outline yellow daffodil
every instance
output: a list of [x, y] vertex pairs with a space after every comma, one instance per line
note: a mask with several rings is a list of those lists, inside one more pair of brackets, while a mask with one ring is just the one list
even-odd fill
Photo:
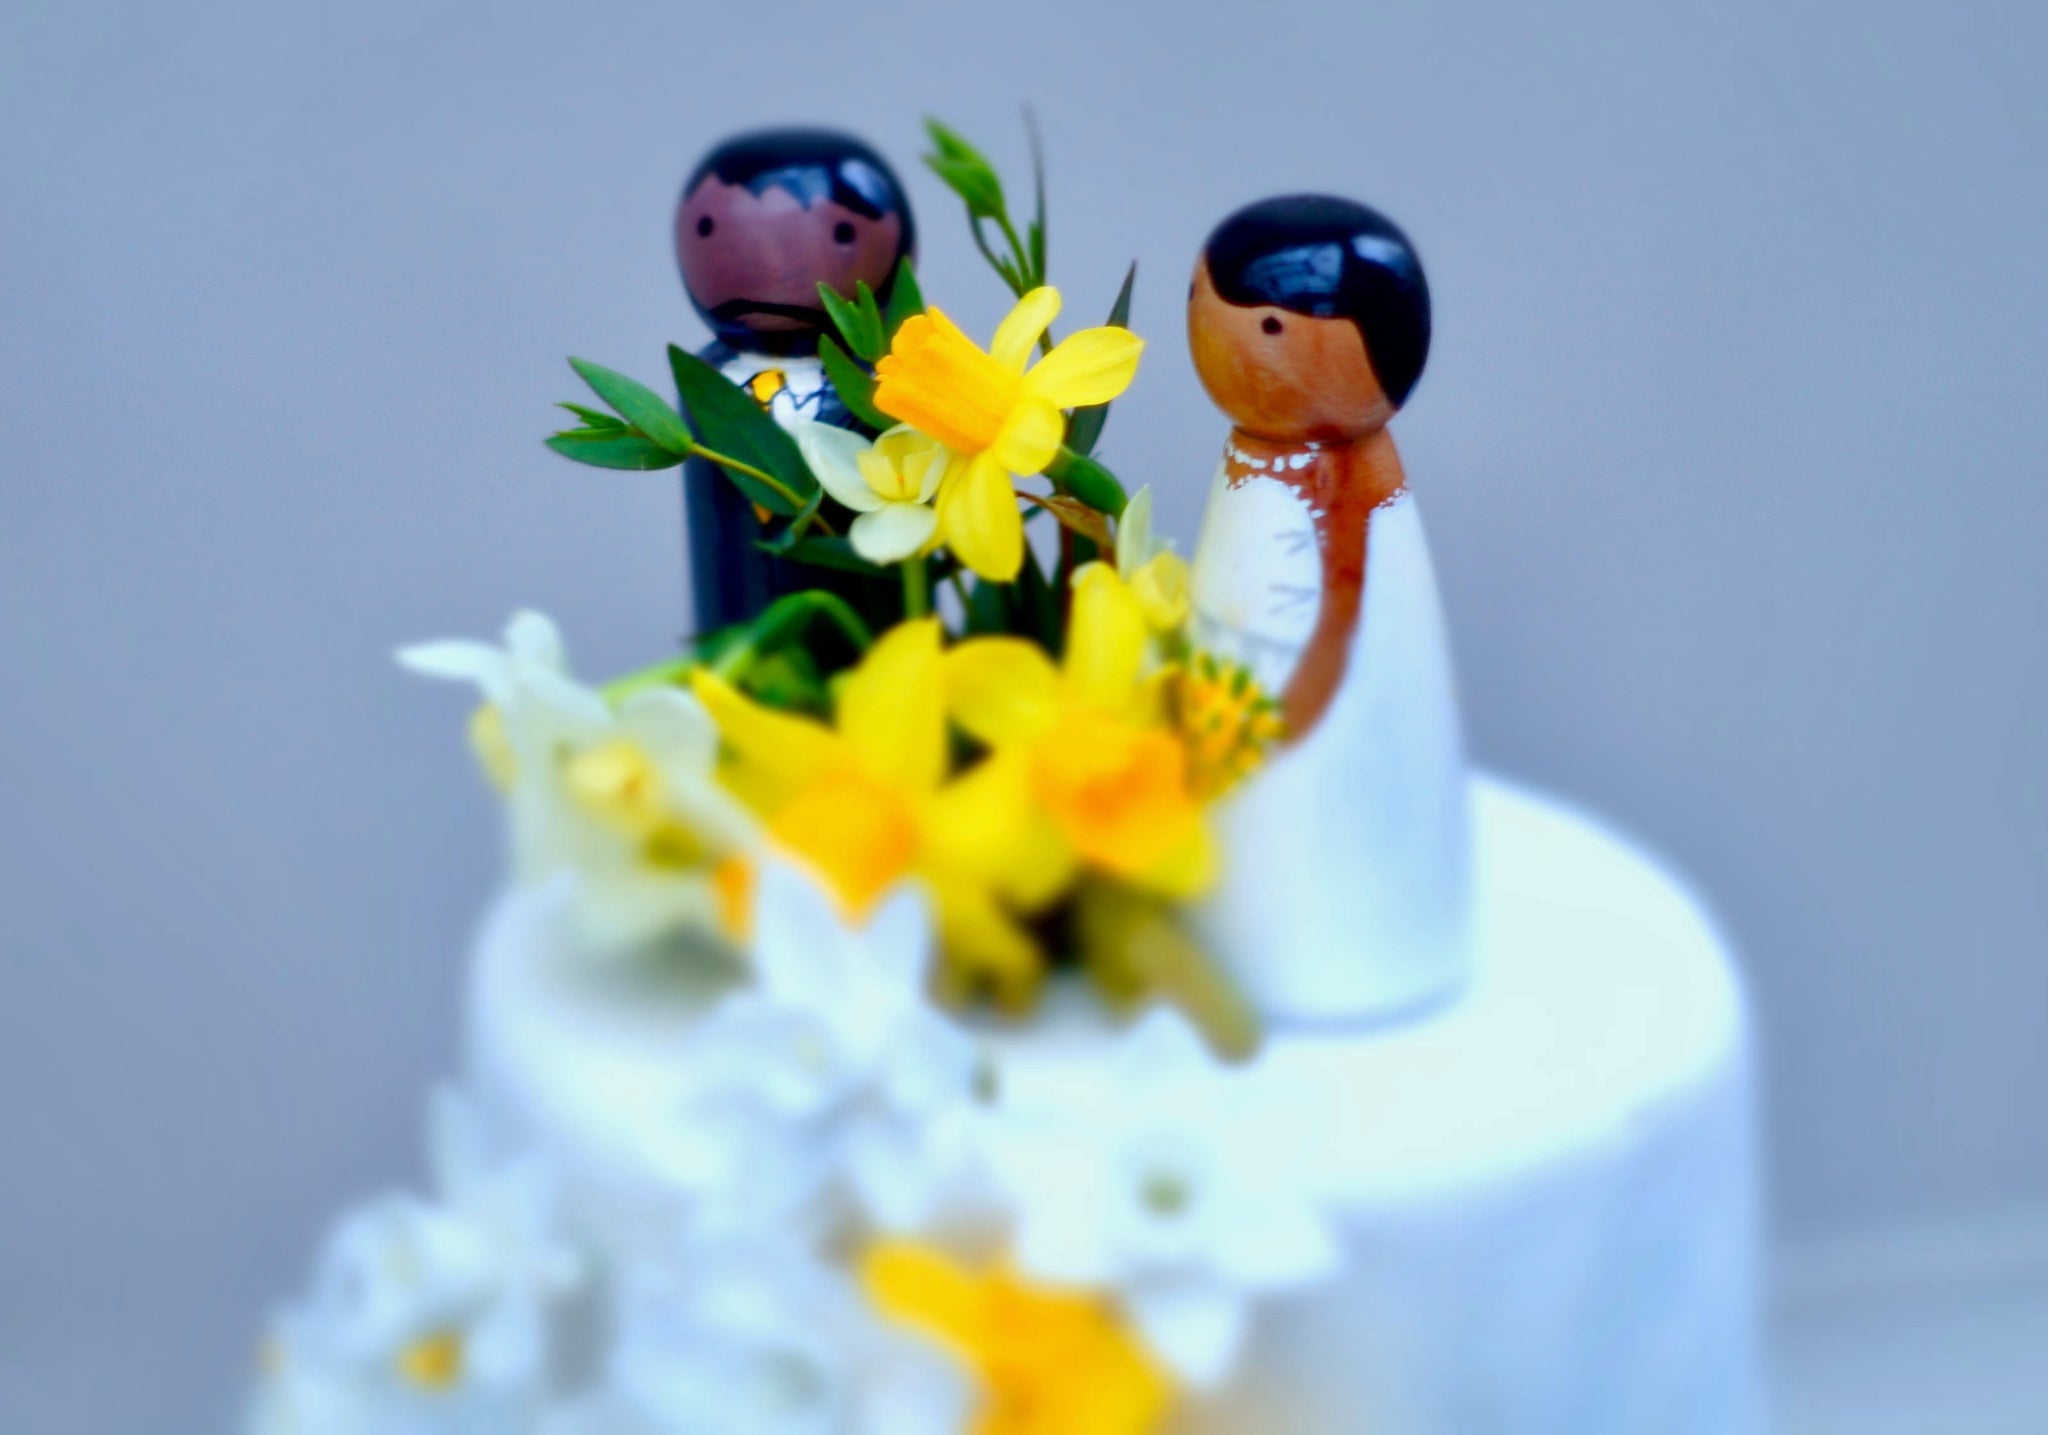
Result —
[[1041, 949], [1015, 918], [1059, 897], [1074, 876], [1071, 858], [1042, 822], [1012, 821], [1017, 804], [980, 770], [947, 782], [949, 753], [939, 621], [909, 621], [888, 632], [839, 686], [832, 725], [759, 705], [706, 669], [692, 674], [695, 693], [716, 721], [728, 751], [726, 782], [763, 819], [771, 839], [819, 871], [851, 914], [863, 915], [879, 896], [907, 875], [922, 878], [932, 893], [949, 976], [991, 985], [1013, 1003], [1028, 994], [1041, 966]]
[[1153, 497], [1148, 484], [1131, 497], [1116, 525], [1115, 553], [1118, 572], [1130, 587], [1151, 629], [1162, 634], [1178, 633], [1190, 611], [1189, 573], [1186, 562], [1154, 536], [1152, 521]]
[[1212, 880], [1216, 858], [1211, 836], [1189, 785], [1187, 751], [1167, 720], [1163, 700], [1164, 673], [1146, 673], [1148, 625], [1141, 603], [1112, 567], [1092, 563], [1076, 574], [1066, 657], [1058, 669], [1036, 643], [1011, 636], [976, 638], [959, 645], [946, 656], [947, 702], [957, 722], [994, 751], [988, 766], [1002, 775], [1016, 825], [1028, 822], [1027, 808], [1041, 813], [1080, 861], [1141, 888], [1172, 897], [1192, 896]]
[[921, 1331], [953, 1353], [982, 1383], [982, 1404], [972, 1428], [975, 1435], [1145, 1435], [1160, 1428], [1173, 1402], [1171, 1383], [1105, 1300], [1093, 1295], [1035, 1288], [1000, 1268], [983, 1273], [968, 1269], [927, 1246], [894, 1240], [868, 1249], [861, 1263], [861, 1280], [872, 1303], [890, 1318]]
[[856, 514], [847, 535], [855, 551], [871, 562], [884, 565], [902, 561], [923, 549], [933, 537], [939, 521], [932, 504], [951, 457], [938, 441], [906, 425], [898, 425], [870, 443], [854, 432], [816, 421], [803, 421], [795, 427], [795, 438], [810, 469], [825, 491]]
[[875, 406], [942, 444], [954, 455], [937, 496], [939, 538], [977, 575], [997, 581], [1014, 580], [1022, 564], [1025, 543], [1013, 476], [1039, 473], [1054, 459], [1064, 435], [1063, 409], [1107, 403], [1129, 388], [1144, 342], [1124, 328], [1109, 326], [1078, 331], [1059, 343], [1034, 366], [1027, 362], [1062, 305], [1056, 289], [1044, 286], [1026, 293], [997, 329], [988, 351], [982, 350], [936, 307], [905, 321], [876, 369]]

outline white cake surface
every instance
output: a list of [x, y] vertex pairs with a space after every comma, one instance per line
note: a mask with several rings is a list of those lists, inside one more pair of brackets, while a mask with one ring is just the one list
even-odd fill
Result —
[[[1189, 1402], [1172, 1429], [1190, 1434], [1316, 1432], [1738, 1435], [1760, 1424], [1755, 1323], [1758, 1199], [1746, 1006], [1727, 949], [1686, 889], [1640, 849], [1569, 808], [1485, 777], [1472, 783], [1477, 971], [1461, 995], [1437, 1009], [1370, 1028], [1271, 1032], [1253, 1073], [1322, 1160], [1344, 1239], [1345, 1267], [1332, 1281], [1260, 1306], [1240, 1370], [1220, 1394]], [[556, 1156], [570, 1175], [585, 1231], [622, 1254], [660, 1234], [683, 1198], [662, 1135], [680, 1100], [706, 995], [679, 975], [596, 967], [561, 939], [558, 894], [541, 888], [501, 898], [479, 939], [468, 1034], [471, 1082], [485, 1107], [512, 1132]], [[1092, 1066], [1109, 1038], [1108, 1022], [1077, 1003], [1001, 1043], [1007, 1082], [1050, 1092]]]

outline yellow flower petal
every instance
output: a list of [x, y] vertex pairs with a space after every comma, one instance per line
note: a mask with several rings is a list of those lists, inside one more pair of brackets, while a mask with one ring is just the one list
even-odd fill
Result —
[[943, 789], [930, 806], [926, 838], [927, 859], [935, 868], [991, 887], [1015, 908], [1026, 913], [1042, 910], [1070, 888], [1079, 872], [1073, 848], [1038, 804], [1032, 791], [1031, 764], [1020, 752], [998, 752]]
[[850, 918], [864, 918], [881, 895], [889, 890], [909, 871], [919, 847], [919, 825], [903, 791], [850, 770], [807, 787], [778, 814], [768, 828], [774, 842], [818, 872]]
[[807, 783], [837, 766], [848, 764], [852, 755], [836, 735], [817, 721], [772, 710], [746, 697], [725, 680], [700, 667], [691, 674], [692, 690], [716, 723], [725, 746], [750, 769], [763, 790]]
[[1160, 551], [1139, 566], [1129, 577], [1129, 586], [1149, 625], [1156, 632], [1170, 632], [1179, 628], [1188, 617], [1191, 603], [1189, 570], [1185, 561], [1172, 552]]
[[1112, 567], [1093, 562], [1074, 574], [1074, 595], [1064, 667], [1067, 694], [1072, 701], [1107, 712], [1122, 712], [1130, 707], [1144, 659], [1148, 630], [1143, 607]]
[[973, 736], [993, 747], [1032, 741], [1049, 728], [1058, 716], [1060, 676], [1043, 650], [1031, 640], [1009, 636], [970, 638], [951, 649], [944, 657], [946, 703], [955, 720]]
[[1188, 824], [1179, 841], [1172, 845], [1152, 866], [1133, 876], [1133, 885], [1172, 899], [1184, 900], [1199, 896], [1215, 883], [1221, 857], [1214, 835], [1204, 822], [1197, 820]]
[[1185, 752], [1176, 737], [1161, 729], [1138, 729], [1106, 715], [1076, 708], [1064, 715], [1059, 725], [1033, 746], [1033, 786], [1036, 796], [1078, 852], [1093, 865], [1124, 878], [1149, 877], [1180, 850], [1202, 826], [1200, 814], [1188, 790]]
[[939, 493], [940, 533], [955, 555], [980, 577], [999, 582], [1013, 581], [1022, 567], [1024, 552], [1023, 522], [1009, 474], [993, 456], [983, 453], [950, 475]]
[[937, 786], [946, 771], [946, 687], [941, 668], [941, 627], [936, 618], [904, 622], [885, 634], [845, 680], [837, 698], [837, 730], [873, 777], [923, 792]]
[[1049, 286], [1041, 286], [1026, 293], [998, 326], [990, 346], [990, 355], [1012, 373], [1022, 374], [1032, 351], [1062, 308], [1062, 299], [1057, 290]]
[[1065, 419], [1058, 407], [1042, 400], [1026, 396], [1015, 405], [989, 450], [1008, 474], [1029, 475], [1043, 471], [1058, 451], [1065, 434]]
[[932, 896], [941, 945], [942, 977], [948, 996], [957, 1001], [988, 996], [1013, 1012], [1027, 1009], [1044, 969], [1044, 955], [1037, 942], [997, 903], [987, 889], [973, 883], [947, 880], [943, 874], [925, 872]]
[[858, 1276], [872, 1304], [888, 1318], [928, 1332], [951, 1344], [979, 1328], [984, 1307], [978, 1282], [962, 1268], [930, 1248], [914, 1242], [884, 1240], [869, 1247], [861, 1256]]
[[973, 344], [941, 311], [934, 308], [906, 320], [896, 333], [890, 352], [877, 363], [874, 401], [879, 409], [959, 452], [976, 454], [993, 443], [1016, 400], [1021, 382], [1020, 377]]
[[1025, 376], [1026, 388], [1060, 408], [1105, 404], [1122, 394], [1133, 382], [1145, 342], [1126, 329], [1113, 325], [1079, 331], [1063, 340]]

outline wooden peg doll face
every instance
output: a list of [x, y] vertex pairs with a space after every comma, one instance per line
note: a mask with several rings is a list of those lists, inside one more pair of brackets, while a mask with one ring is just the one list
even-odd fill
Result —
[[1216, 291], [1206, 256], [1198, 262], [1188, 301], [1189, 340], [1197, 372], [1212, 400], [1246, 433], [1281, 442], [1341, 442], [1360, 438], [1384, 426], [1396, 410], [1376, 374], [1359, 327], [1348, 317], [1311, 317], [1268, 304], [1233, 305]]
[[757, 192], [745, 183], [729, 184], [710, 173], [683, 199], [676, 216], [675, 242], [683, 280], [693, 300], [710, 315], [763, 333], [822, 327], [825, 318], [817, 295], [820, 282], [849, 297], [860, 280], [879, 291], [887, 285], [903, 248], [903, 223], [897, 214], [866, 215], [826, 197], [805, 203], [788, 189], [774, 184]]
[[827, 322], [818, 294], [820, 283], [850, 298], [861, 281], [884, 297], [900, 261], [914, 252], [914, 225], [902, 186], [882, 157], [854, 136], [827, 130], [775, 129], [736, 135], [707, 155], [687, 182], [675, 213], [673, 236], [679, 269], [692, 302], [723, 341], [740, 350], [808, 351]]

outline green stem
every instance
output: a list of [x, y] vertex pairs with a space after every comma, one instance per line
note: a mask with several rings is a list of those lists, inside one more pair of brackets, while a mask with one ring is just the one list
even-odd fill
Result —
[[[703, 458], [731, 472], [743, 474], [761, 483], [787, 502], [793, 512], [802, 513], [806, 501], [785, 483], [760, 468], [711, 449], [693, 440], [689, 448], [690, 455]], [[828, 537], [834, 533], [828, 522], [814, 511], [799, 518], [797, 526], [799, 534], [814, 523]]]
[[930, 610], [930, 599], [928, 575], [925, 558], [921, 555], [914, 555], [899, 564], [906, 616], [912, 620], [926, 617]]
[[603, 697], [614, 706], [638, 692], [664, 686], [680, 686], [680, 680], [700, 664], [695, 655], [686, 655], [661, 662], [618, 678], [604, 685], [600, 690]]
[[832, 621], [863, 653], [873, 645], [873, 633], [846, 600], [825, 590], [808, 590], [779, 598], [750, 623], [744, 635], [717, 658], [711, 669], [715, 675], [734, 682], [759, 655], [782, 644], [820, 617]]

